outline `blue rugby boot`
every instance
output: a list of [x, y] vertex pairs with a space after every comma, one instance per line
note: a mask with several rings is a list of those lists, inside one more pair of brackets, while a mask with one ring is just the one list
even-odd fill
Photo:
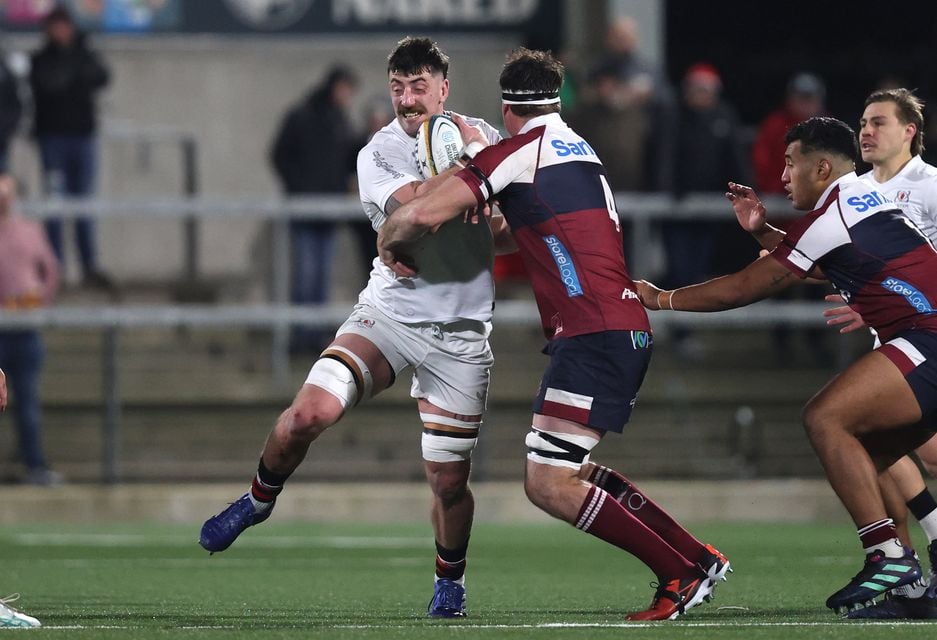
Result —
[[466, 598], [464, 586], [451, 580], [445, 579], [440, 579], [435, 582], [433, 597], [428, 605], [427, 616], [434, 618], [458, 618], [466, 616], [465, 602]]
[[863, 605], [872, 603], [875, 598], [893, 589], [916, 582], [922, 577], [921, 567], [913, 551], [906, 548], [902, 558], [888, 558], [881, 550], [867, 554], [863, 569], [853, 577], [847, 585], [829, 597], [826, 602], [827, 607], [841, 613], [856, 609]]
[[256, 511], [248, 493], [247, 492], [220, 513], [210, 518], [203, 524], [200, 535], [199, 543], [203, 548], [212, 553], [223, 551], [229, 547], [246, 528], [260, 523], [266, 520], [272, 512], [275, 501], [262, 513]]

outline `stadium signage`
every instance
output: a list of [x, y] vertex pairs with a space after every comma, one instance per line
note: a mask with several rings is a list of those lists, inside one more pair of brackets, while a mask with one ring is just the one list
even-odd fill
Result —
[[532, 18], [541, 0], [437, 0], [433, 2], [422, 0], [332, 0], [332, 16], [335, 23], [340, 25], [355, 24], [375, 25], [390, 22], [407, 25], [423, 25], [431, 23], [470, 25], [518, 25]]
[[[68, 6], [84, 30], [115, 33], [257, 33], [274, 34], [383, 32], [398, 34], [404, 29], [418, 29], [425, 32], [516, 32], [555, 40], [563, 32], [563, 4], [550, 0], [162, 0], [158, 2], [142, 2], [138, 0], [109, 0], [94, 2], [82, 0], [60, 0]], [[19, 0], [15, 3], [0, 1], [0, 30], [37, 31], [50, 4], [49, 0]]]

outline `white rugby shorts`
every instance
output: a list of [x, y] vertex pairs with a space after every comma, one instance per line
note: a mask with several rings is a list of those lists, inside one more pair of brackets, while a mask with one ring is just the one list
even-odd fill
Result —
[[396, 377], [409, 366], [413, 368], [411, 398], [424, 399], [438, 407], [456, 414], [471, 415], [483, 414], [485, 410], [493, 355], [488, 342], [491, 326], [490, 322], [467, 320], [445, 323], [402, 323], [387, 316], [371, 305], [359, 301], [349, 317], [338, 330], [336, 335], [353, 334], [362, 336], [377, 346], [392, 367]]

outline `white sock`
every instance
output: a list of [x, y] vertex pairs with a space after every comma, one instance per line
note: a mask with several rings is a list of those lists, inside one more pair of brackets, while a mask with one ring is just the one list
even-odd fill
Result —
[[881, 551], [887, 558], [900, 558], [904, 556], [904, 548], [901, 542], [896, 537], [883, 543], [864, 548], [866, 554], [876, 551]]
[[252, 492], [248, 492], [248, 496], [253, 506], [256, 513], [264, 513], [272, 508], [273, 502], [266, 502], [258, 500], [253, 496]]
[[937, 508], [929, 513], [926, 517], [920, 520], [920, 524], [924, 531], [930, 543], [937, 540]]

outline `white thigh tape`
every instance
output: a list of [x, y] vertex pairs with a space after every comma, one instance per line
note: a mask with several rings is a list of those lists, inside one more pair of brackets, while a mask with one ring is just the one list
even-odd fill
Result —
[[336, 345], [332, 345], [323, 352], [322, 356], [336, 358], [340, 360], [350, 367], [362, 386], [359, 400], [367, 399], [371, 397], [373, 392], [373, 377], [366, 363], [356, 354], [350, 350], [344, 347]]

